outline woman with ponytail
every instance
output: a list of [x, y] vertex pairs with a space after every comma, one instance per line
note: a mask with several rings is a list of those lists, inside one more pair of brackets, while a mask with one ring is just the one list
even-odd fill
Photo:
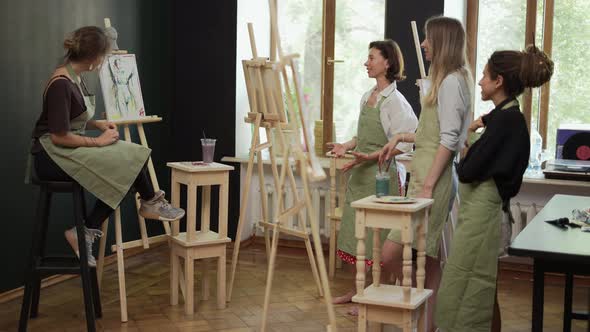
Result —
[[[119, 133], [114, 123], [93, 120], [95, 107], [94, 96], [90, 94], [82, 78], [81, 73], [97, 70], [102, 63], [110, 48], [109, 40], [101, 28], [92, 26], [79, 28], [66, 38], [63, 45], [65, 50], [64, 63], [56, 68], [47, 83], [43, 97], [43, 108], [32, 134], [32, 145], [29, 166], [34, 166], [34, 175], [43, 181], [75, 181], [97, 198], [94, 208], [85, 220], [85, 236], [89, 266], [96, 266], [96, 261], [92, 254], [92, 244], [96, 238], [102, 236], [101, 225], [117, 207], [130, 189], [139, 192], [141, 199], [140, 215], [147, 219], [175, 220], [184, 216], [184, 210], [171, 207], [165, 199], [163, 190], [155, 193], [145, 165], [152, 150], [141, 145], [119, 140]], [[65, 230], [65, 237], [75, 252], [79, 255], [76, 227]], [[85, 135], [85, 129], [100, 131], [100, 135], [96, 137]], [[26, 176], [28, 181], [29, 169]]]
[[[529, 158], [530, 145], [527, 125], [516, 98], [527, 88], [538, 87], [551, 79], [554, 64], [544, 53], [534, 46], [530, 46], [524, 51], [495, 51], [488, 61], [479, 84], [482, 90], [481, 97], [484, 101], [490, 100], [496, 105], [492, 111], [473, 122], [469, 129], [470, 133], [468, 151], [457, 168], [460, 183], [459, 190], [461, 201], [459, 216], [452, 244], [451, 254], [445, 266], [436, 304], [436, 323], [444, 331], [463, 331], [476, 332], [501, 331], [501, 324], [496, 285], [498, 248], [501, 248], [501, 232], [502, 210], [510, 220], [510, 199], [518, 193]], [[477, 139], [474, 131], [481, 127], [485, 128], [481, 136]]]

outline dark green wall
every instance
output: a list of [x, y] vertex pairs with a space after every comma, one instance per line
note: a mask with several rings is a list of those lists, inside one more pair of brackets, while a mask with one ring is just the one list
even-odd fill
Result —
[[[0, 6], [0, 120], [2, 126], [0, 144], [2, 163], [0, 198], [0, 214], [3, 226], [0, 235], [0, 258], [6, 270], [0, 278], [0, 292], [21, 286], [26, 262], [29, 253], [31, 233], [38, 188], [23, 184], [24, 169], [32, 127], [41, 110], [42, 92], [46, 81], [63, 54], [62, 44], [65, 34], [87, 24], [103, 26], [103, 17], [109, 17], [119, 33], [118, 46], [136, 54], [147, 114], [156, 114], [164, 117], [164, 123], [146, 125], [146, 133], [151, 146], [160, 184], [166, 190], [169, 186], [169, 173], [165, 166], [167, 148], [170, 144], [170, 113], [174, 106], [173, 98], [172, 5], [169, 1], [133, 0], [61, 0], [57, 1], [31, 0], [8, 1], [2, 0]], [[70, 198], [60, 194], [53, 205], [48, 245], [50, 253], [72, 253], [63, 238], [63, 231], [72, 224], [72, 204]], [[128, 198], [123, 202], [123, 215], [124, 241], [140, 238], [132, 200]], [[89, 74], [85, 78], [99, 99], [98, 110], [103, 109], [97, 75]], [[161, 232], [161, 225], [148, 223], [148, 230], [153, 234]], [[109, 243], [113, 242], [114, 227], [110, 226]]]

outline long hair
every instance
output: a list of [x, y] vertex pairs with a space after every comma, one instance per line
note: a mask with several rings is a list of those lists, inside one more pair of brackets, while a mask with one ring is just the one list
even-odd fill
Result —
[[456, 71], [463, 75], [469, 87], [472, 92], [473, 81], [466, 55], [466, 34], [461, 22], [453, 18], [441, 16], [437, 16], [427, 20], [425, 26], [426, 37], [430, 46], [432, 57], [431, 64], [429, 70], [429, 76], [431, 80], [431, 88], [423, 101], [430, 106], [437, 104], [438, 93], [443, 80], [448, 75]]

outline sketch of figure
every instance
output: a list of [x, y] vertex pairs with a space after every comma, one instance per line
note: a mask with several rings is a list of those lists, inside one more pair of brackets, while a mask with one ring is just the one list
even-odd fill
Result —
[[111, 120], [126, 119], [135, 119], [139, 117], [145, 116], [145, 112], [141, 92], [135, 56], [131, 54], [125, 54], [121, 55], [109, 55], [99, 73], [103, 93], [107, 118]]
[[116, 58], [111, 62], [109, 64], [109, 68], [111, 72], [111, 78], [113, 82], [113, 91], [115, 99], [117, 103], [117, 108], [122, 117], [129, 117], [131, 111], [135, 110], [135, 99], [132, 93], [130, 85], [133, 77], [133, 71], [129, 70], [123, 66], [120, 59]]

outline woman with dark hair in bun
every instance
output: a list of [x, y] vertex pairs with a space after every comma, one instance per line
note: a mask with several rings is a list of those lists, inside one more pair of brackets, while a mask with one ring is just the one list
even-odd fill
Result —
[[[391, 40], [370, 42], [368, 58], [365, 64], [368, 76], [376, 80], [376, 85], [366, 92], [361, 99], [357, 135], [345, 143], [328, 143], [336, 157], [343, 156], [349, 149], [356, 158], [345, 165], [343, 171], [352, 170], [347, 185], [342, 220], [338, 237], [338, 256], [346, 263], [352, 264], [356, 263], [355, 213], [350, 204], [354, 201], [375, 194], [376, 188], [375, 176], [378, 168], [377, 161], [381, 149], [394, 135], [405, 132], [412, 132], [416, 129], [418, 121], [410, 105], [405, 98], [397, 89], [396, 82], [404, 79], [404, 60], [398, 44]], [[389, 170], [390, 176], [390, 194], [395, 195], [401, 195], [401, 185], [398, 177], [397, 166], [394, 161]], [[367, 265], [372, 265], [372, 232], [366, 238], [367, 254]], [[335, 303], [349, 303], [355, 292], [354, 285], [347, 294], [334, 299]], [[394, 147], [395, 154], [411, 151], [413, 145], [401, 142]], [[356, 314], [354, 309], [349, 313]], [[381, 240], [384, 241], [385, 232]]]
[[[482, 90], [481, 97], [484, 101], [491, 100], [496, 108], [471, 124], [468, 150], [457, 169], [460, 183], [459, 190], [461, 201], [458, 221], [451, 247], [451, 254], [445, 266], [436, 304], [436, 324], [444, 331], [500, 331], [501, 324], [496, 285], [498, 248], [501, 248], [501, 230], [502, 210], [510, 220], [510, 199], [518, 193], [529, 159], [530, 145], [528, 129], [516, 98], [528, 87], [538, 87], [550, 80], [553, 73], [553, 63], [546, 54], [534, 46], [530, 46], [524, 51], [495, 51], [488, 61], [479, 84]], [[481, 127], [485, 128], [478, 140], [474, 131]]]
[[[92, 254], [92, 242], [103, 234], [99, 229], [103, 221], [108, 218], [130, 189], [137, 191], [141, 198], [140, 215], [148, 219], [175, 220], [184, 216], [184, 210], [171, 207], [165, 199], [163, 191], [155, 192], [145, 166], [151, 152], [150, 149], [130, 142], [120, 141], [116, 125], [110, 122], [93, 120], [95, 107], [94, 96], [90, 94], [81, 76], [82, 73], [96, 70], [102, 63], [110, 48], [109, 39], [101, 28], [90, 26], [77, 29], [64, 42], [65, 55], [63, 64], [54, 71], [47, 84], [43, 97], [43, 109], [33, 131], [31, 153], [34, 158], [35, 175], [42, 181], [75, 181], [97, 198], [95, 206], [84, 222], [89, 266], [96, 266], [96, 261]], [[76, 231], [75, 227], [65, 231], [65, 237], [75, 252], [79, 255]], [[85, 129], [98, 130], [102, 132], [98, 137], [85, 136]]]

